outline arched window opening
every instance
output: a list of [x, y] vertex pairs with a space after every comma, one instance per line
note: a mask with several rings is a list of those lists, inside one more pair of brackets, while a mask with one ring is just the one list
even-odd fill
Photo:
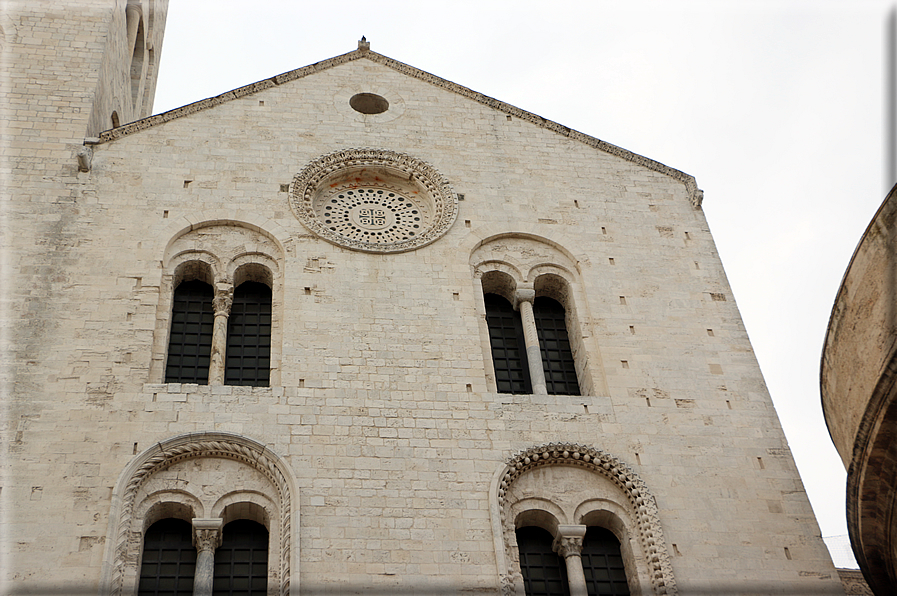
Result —
[[225, 384], [232, 385], [269, 386], [270, 366], [272, 302], [272, 290], [263, 283], [248, 281], [238, 286], [234, 292], [230, 314], [228, 319], [227, 338]]
[[484, 297], [486, 309], [486, 316], [497, 388], [498, 392], [523, 394], [532, 393], [532, 389], [526, 355], [524, 336], [520, 316], [506, 299], [496, 294], [486, 293]]
[[111, 128], [118, 128], [120, 125], [120, 118], [117, 111], [113, 111], [111, 115]]
[[249, 520], [236, 520], [225, 525], [221, 544], [215, 553], [213, 596], [267, 596], [268, 559], [268, 531], [262, 524]]
[[581, 559], [589, 596], [630, 596], [619, 539], [609, 530], [601, 527], [590, 526], [586, 531], [581, 554]]
[[214, 320], [214, 313], [212, 301], [214, 293], [212, 286], [199, 280], [191, 280], [179, 284], [174, 292], [165, 381], [171, 383], [188, 383], [207, 384], [208, 380]]
[[544, 373], [548, 394], [581, 395], [577, 377], [574, 356], [571, 348], [566, 325], [566, 315], [564, 307], [554, 299], [544, 296], [540, 296], [535, 299], [533, 309]]
[[192, 528], [190, 523], [179, 519], [167, 518], [154, 523], [145, 533], [138, 592], [138, 596], [192, 596], [197, 552], [192, 543]]
[[516, 535], [521, 571], [523, 577], [526, 596], [569, 596], [570, 592], [566, 571], [565, 563], [552, 548], [553, 540], [552, 534], [542, 528], [534, 526], [527, 526], [516, 529]]

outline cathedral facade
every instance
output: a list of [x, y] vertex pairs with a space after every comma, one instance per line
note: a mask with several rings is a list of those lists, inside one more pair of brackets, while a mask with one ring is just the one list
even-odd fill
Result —
[[10, 84], [4, 87], [6, 206], [3, 232], [4, 374], [3, 579], [7, 593], [192, 594], [440, 593], [513, 594], [840, 594], [841, 588], [781, 429], [701, 208], [703, 196], [692, 176], [371, 51], [363, 39], [357, 50], [161, 114], [150, 115], [167, 1], [82, 0], [70, 11], [55, 2], [14, 3], [0, 21]]

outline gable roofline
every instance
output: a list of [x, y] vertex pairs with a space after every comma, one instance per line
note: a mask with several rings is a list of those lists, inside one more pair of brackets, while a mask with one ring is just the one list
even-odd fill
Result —
[[235, 89], [214, 97], [201, 100], [166, 112], [141, 119], [101, 133], [98, 139], [92, 139], [91, 144], [101, 144], [119, 139], [149, 128], [192, 114], [277, 86], [344, 64], [363, 58], [381, 64], [406, 75], [460, 95], [511, 116], [526, 121], [604, 152], [673, 178], [683, 183], [693, 206], [700, 209], [703, 199], [703, 192], [697, 186], [695, 177], [656, 161], [565, 126], [468, 88], [367, 49], [367, 44], [361, 44], [359, 49]]

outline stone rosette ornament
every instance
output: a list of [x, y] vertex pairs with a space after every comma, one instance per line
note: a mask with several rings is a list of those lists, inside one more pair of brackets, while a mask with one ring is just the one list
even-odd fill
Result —
[[297, 218], [314, 234], [336, 245], [353, 250], [375, 253], [400, 253], [426, 246], [444, 235], [455, 221], [458, 211], [458, 199], [447, 180], [431, 165], [410, 155], [381, 149], [364, 148], [337, 151], [314, 160], [295, 176], [290, 186], [290, 205]]

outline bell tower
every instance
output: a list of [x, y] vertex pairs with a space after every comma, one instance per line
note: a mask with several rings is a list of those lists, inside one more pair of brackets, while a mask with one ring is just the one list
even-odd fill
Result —
[[53, 146], [55, 142], [82, 144], [84, 137], [95, 137], [102, 131], [151, 115], [164, 30], [169, 0], [87, 0], [69, 1], [29, 0], [8, 3], [0, 17], [0, 55], [8, 73], [0, 99], [11, 111], [3, 115], [11, 123], [7, 133], [15, 135], [41, 128], [40, 140]]
[[118, 0], [112, 11], [90, 117], [87, 136], [94, 136], [100, 132], [151, 115], [168, 4], [168, 0]]

